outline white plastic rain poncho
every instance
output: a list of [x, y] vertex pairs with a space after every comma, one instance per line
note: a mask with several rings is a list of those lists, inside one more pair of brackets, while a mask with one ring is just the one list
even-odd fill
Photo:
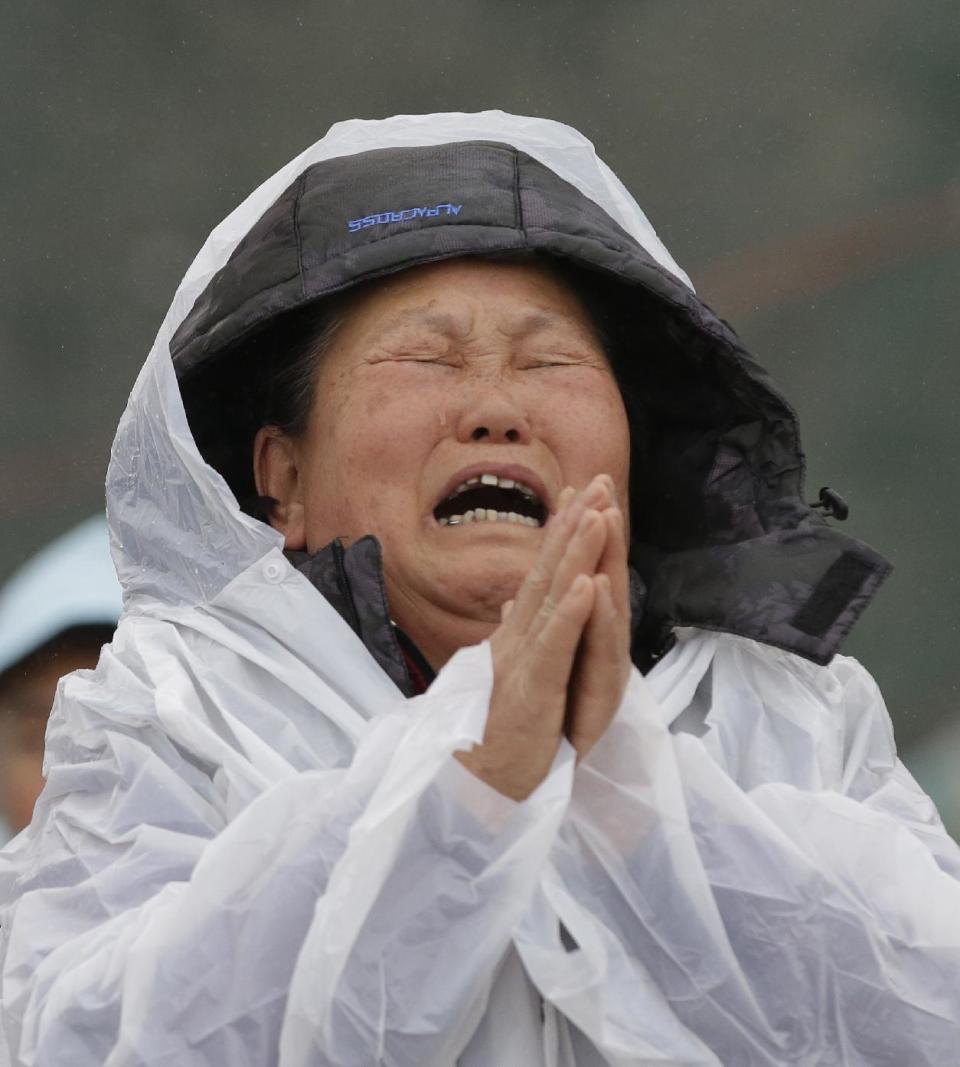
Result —
[[[114, 445], [107, 489], [114, 553], [126, 594], [124, 616], [96, 671], [77, 672], [61, 684], [48, 735], [47, 784], [31, 828], [0, 857], [3, 1027], [13, 1063], [42, 1067], [468, 1065], [472, 1067], [833, 1064], [902, 1067], [955, 1064], [960, 1046], [960, 853], [896, 755], [890, 724], [877, 688], [859, 664], [839, 656], [825, 667], [740, 637], [688, 629], [645, 678], [634, 671], [617, 718], [583, 764], [564, 743], [549, 776], [526, 802], [512, 802], [472, 777], [450, 754], [481, 739], [492, 680], [487, 645], [461, 650], [424, 695], [405, 700], [340, 616], [285, 559], [279, 534], [241, 513], [224, 481], [202, 461], [190, 434], [167, 350], [172, 333], [242, 235], [309, 162], [380, 146], [478, 139], [512, 143], [553, 168], [607, 210], [667, 268], [680, 276], [632, 200], [579, 135], [555, 123], [491, 113], [344, 123], [260, 188], [215, 231], [186, 275], [133, 392]], [[695, 711], [702, 726], [690, 733], [680, 726]]]

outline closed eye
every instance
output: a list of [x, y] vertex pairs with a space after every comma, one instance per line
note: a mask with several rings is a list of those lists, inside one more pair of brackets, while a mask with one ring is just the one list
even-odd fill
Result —
[[370, 365], [391, 364], [410, 364], [449, 367], [457, 365], [455, 361], [447, 356], [441, 356], [421, 355], [409, 353], [394, 353], [387, 354], [370, 357], [367, 361]]
[[588, 356], [579, 357], [575, 356], [560, 356], [552, 358], [538, 359], [531, 360], [523, 365], [521, 369], [533, 369], [531, 370], [566, 367], [578, 368], [583, 367], [594, 367], [598, 365], [595, 359]]

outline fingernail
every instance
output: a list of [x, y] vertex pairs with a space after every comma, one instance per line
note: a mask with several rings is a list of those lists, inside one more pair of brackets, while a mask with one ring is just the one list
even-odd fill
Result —
[[609, 490], [606, 484], [599, 478], [595, 478], [590, 484], [584, 492], [583, 496], [586, 506], [591, 507], [598, 505], [602, 503], [609, 498]]
[[600, 518], [600, 514], [596, 510], [589, 508], [585, 508], [579, 519], [577, 526], [577, 532], [582, 533], [591, 525]]
[[582, 593], [591, 581], [590, 577], [584, 574], [579, 574], [574, 580], [571, 585], [571, 589], [573, 593], [578, 594]]

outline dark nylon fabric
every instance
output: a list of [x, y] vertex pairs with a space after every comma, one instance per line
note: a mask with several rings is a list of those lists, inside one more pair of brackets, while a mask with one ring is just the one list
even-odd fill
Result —
[[346, 549], [338, 539], [312, 555], [302, 552], [287, 552], [287, 557], [294, 566], [303, 573], [351, 627], [383, 670], [406, 696], [415, 695], [415, 688], [400, 644], [390, 617], [383, 581], [382, 556], [379, 542], [372, 535], [360, 539]]
[[830, 526], [802, 500], [804, 464], [794, 412], [732, 330], [592, 201], [533, 158], [506, 145], [471, 142], [432, 147], [378, 150], [327, 161], [308, 168], [263, 216], [205, 290], [175, 335], [170, 348], [200, 450], [217, 425], [205, 425], [210, 404], [190, 401], [197, 383], [213, 374], [230, 375], [230, 352], [278, 315], [374, 277], [453, 256], [518, 252], [548, 255], [588, 272], [611, 312], [611, 359], [630, 413], [634, 436], [631, 494], [632, 560], [648, 592], [640, 630], [649, 649], [658, 649], [672, 626], [689, 625], [741, 634], [827, 664], [891, 568], [876, 551]]

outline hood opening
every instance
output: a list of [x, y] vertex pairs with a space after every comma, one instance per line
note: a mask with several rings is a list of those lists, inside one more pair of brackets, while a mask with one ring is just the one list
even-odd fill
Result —
[[[170, 350], [195, 440], [205, 460], [222, 473], [245, 511], [264, 516], [252, 479], [252, 441], [258, 426], [277, 421], [272, 367], [290, 367], [315, 337], [331, 334], [338, 302], [369, 280], [437, 260], [462, 256], [542, 256], [557, 264], [591, 311], [621, 387], [631, 427], [631, 559], [649, 586], [648, 613], [657, 624], [702, 626], [748, 635], [826, 663], [891, 568], [874, 550], [835, 531], [802, 500], [804, 462], [793, 411], [731, 330], [669, 269], [591, 199], [538, 160], [506, 144], [479, 141], [366, 151], [309, 166], [262, 215], [203, 291], [171, 340]], [[802, 606], [817, 596], [831, 607], [812, 625]]]

